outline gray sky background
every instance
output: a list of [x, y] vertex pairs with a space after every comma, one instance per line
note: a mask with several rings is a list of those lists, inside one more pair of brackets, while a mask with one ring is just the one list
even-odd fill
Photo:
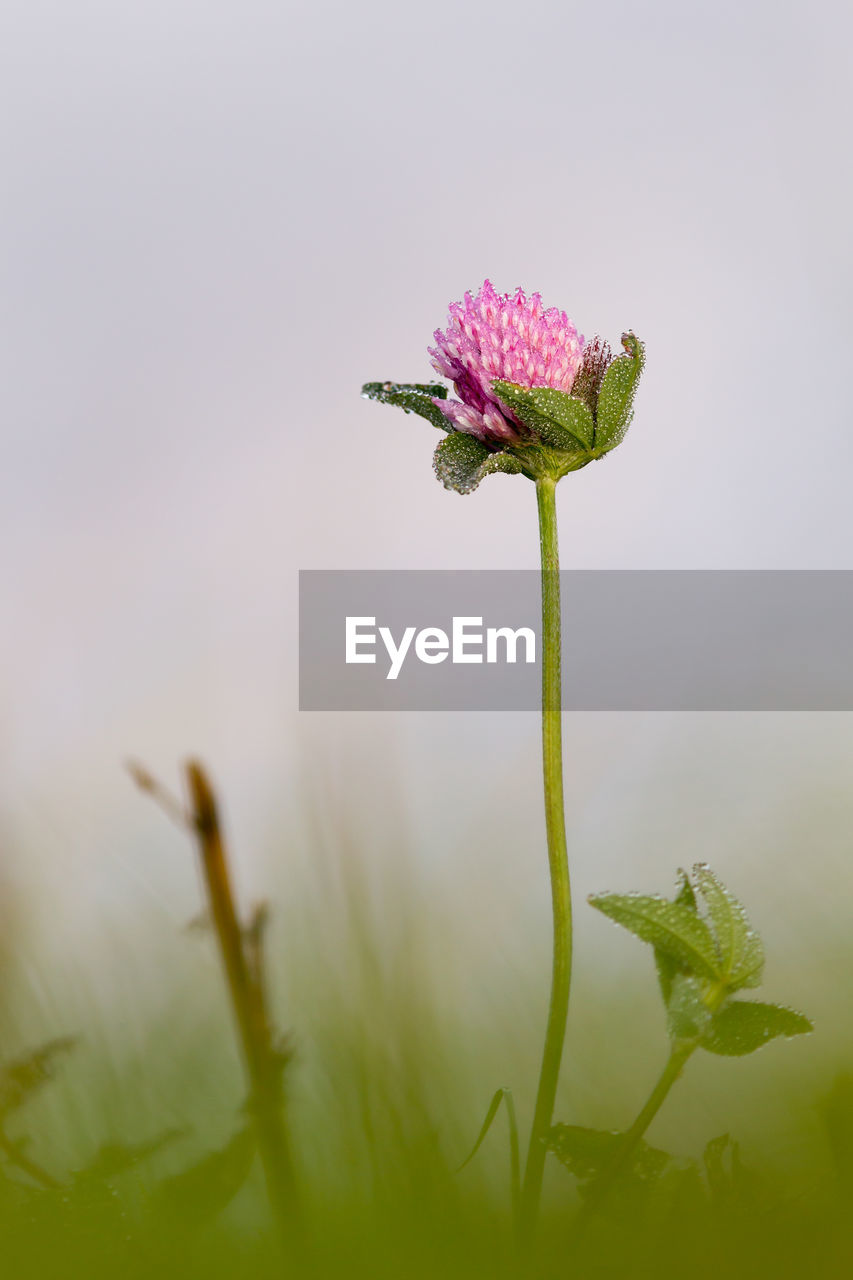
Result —
[[[529, 3], [317, 4], [159, 0], [124, 4], [30, 0], [0, 6], [2, 360], [0, 802], [22, 885], [60, 896], [73, 933], [92, 910], [135, 916], [142, 892], [180, 916], [196, 891], [178, 852], [120, 770], [128, 754], [169, 778], [187, 751], [201, 752], [224, 787], [241, 849], [274, 849], [276, 830], [298, 827], [308, 794], [371, 825], [398, 807], [423, 861], [469, 852], [472, 875], [486, 855], [471, 837], [480, 812], [495, 813], [514, 785], [539, 824], [536, 717], [300, 717], [296, 709], [296, 573], [299, 568], [535, 567], [537, 550], [533, 489], [520, 478], [495, 478], [469, 499], [443, 492], [431, 473], [431, 426], [357, 397], [365, 379], [430, 377], [426, 347], [451, 301], [489, 276], [499, 289], [538, 289], [589, 335], [633, 328], [647, 341], [648, 365], [632, 430], [619, 451], [560, 486], [565, 566], [636, 568], [853, 568], [849, 378], [851, 332], [850, 11], [841, 3]], [[835, 867], [852, 814], [839, 805], [853, 761], [847, 719], [622, 717], [573, 717], [567, 729], [580, 887], [642, 880], [630, 842], [644, 844], [645, 883], [693, 857], [678, 841], [702, 819], [701, 852], [726, 869], [766, 850], [797, 786], [838, 819], [824, 856]], [[517, 816], [485, 830], [511, 869], [518, 842], [536, 846], [535, 910], [545, 909], [538, 824]], [[788, 859], [786, 893], [799, 886]]]

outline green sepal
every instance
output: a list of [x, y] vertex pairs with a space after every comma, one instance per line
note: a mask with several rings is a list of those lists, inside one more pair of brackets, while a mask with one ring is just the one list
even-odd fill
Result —
[[716, 947], [709, 927], [694, 910], [680, 902], [674, 902], [657, 895], [623, 894], [602, 893], [589, 896], [590, 904], [607, 916], [676, 961], [688, 973], [716, 981], [720, 978]]
[[616, 447], [623, 439], [631, 422], [634, 396], [644, 362], [644, 346], [631, 331], [622, 335], [622, 344], [627, 354], [614, 358], [605, 372], [598, 399], [595, 434], [595, 447], [597, 452], [604, 453]]
[[437, 428], [446, 432], [452, 431], [452, 425], [448, 419], [433, 402], [434, 398], [447, 399], [447, 387], [440, 383], [418, 384], [400, 384], [387, 381], [364, 384], [361, 391], [362, 397], [401, 408], [407, 413], [414, 413], [424, 418]]
[[732, 1000], [715, 1014], [700, 1041], [700, 1046], [712, 1053], [724, 1056], [743, 1056], [755, 1051], [773, 1039], [780, 1037], [790, 1038], [813, 1031], [813, 1025], [807, 1017], [786, 1007], [754, 1001]]
[[594, 460], [594, 454], [579, 448], [571, 450], [560, 449], [544, 443], [536, 443], [522, 442], [508, 447], [508, 452], [517, 458], [525, 475], [534, 481], [547, 475], [557, 481], [571, 472], [579, 470]]
[[485, 476], [498, 472], [512, 474], [522, 472], [521, 462], [511, 454], [491, 451], [480, 441], [470, 434], [453, 431], [438, 445], [434, 453], [433, 464], [436, 476], [446, 488], [462, 494], [472, 493]]
[[572, 452], [592, 449], [594, 431], [593, 417], [588, 406], [583, 401], [557, 389], [548, 387], [527, 388], [501, 380], [496, 380], [491, 384], [495, 395], [544, 443], [560, 450]]
[[[557, 1124], [551, 1127], [547, 1143], [548, 1148], [569, 1171], [582, 1182], [593, 1180], [605, 1172], [612, 1162], [625, 1138], [623, 1133], [565, 1124]], [[667, 1152], [653, 1147], [642, 1139], [633, 1151], [629, 1167], [626, 1171], [643, 1180], [653, 1179], [659, 1175], [671, 1158]]]
[[764, 948], [760, 937], [750, 924], [744, 908], [737, 898], [728, 890], [706, 864], [695, 864], [693, 872], [697, 887], [705, 902], [717, 945], [720, 960], [721, 974], [727, 988], [732, 991], [760, 985], [764, 964]]

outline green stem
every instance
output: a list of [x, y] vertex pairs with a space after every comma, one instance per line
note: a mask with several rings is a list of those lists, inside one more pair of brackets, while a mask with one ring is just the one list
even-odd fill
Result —
[[580, 1233], [608, 1196], [615, 1182], [630, 1160], [634, 1152], [696, 1047], [696, 1041], [678, 1041], [673, 1044], [668, 1061], [646, 1102], [624, 1137], [612, 1160], [592, 1188], [576, 1220], [576, 1237]]
[[545, 811], [553, 916], [553, 960], [549, 1011], [533, 1122], [522, 1189], [519, 1229], [522, 1249], [526, 1251], [532, 1242], [538, 1216], [546, 1154], [564, 1042], [570, 991], [572, 939], [571, 899], [566, 840], [563, 787], [561, 704], [561, 627], [559, 563], [555, 491], [557, 481], [545, 475], [536, 481], [540, 533], [542, 610], [542, 741]]

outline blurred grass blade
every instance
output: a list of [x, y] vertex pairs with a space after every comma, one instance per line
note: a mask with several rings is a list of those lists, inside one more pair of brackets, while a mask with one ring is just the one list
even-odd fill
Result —
[[510, 1145], [511, 1181], [511, 1192], [514, 1215], [516, 1219], [520, 1200], [520, 1153], [517, 1120], [512, 1092], [507, 1088], [499, 1088], [493, 1095], [481, 1128], [473, 1147], [467, 1156], [456, 1169], [456, 1173], [462, 1172], [470, 1163], [478, 1152], [494, 1121], [503, 1100], [507, 1111]]

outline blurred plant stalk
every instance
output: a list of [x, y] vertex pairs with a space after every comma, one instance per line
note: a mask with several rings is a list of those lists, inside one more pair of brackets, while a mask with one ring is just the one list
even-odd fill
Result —
[[238, 919], [214, 792], [202, 766], [193, 760], [185, 766], [191, 804], [190, 821], [197, 838], [202, 872], [210, 913], [222, 961], [249, 1086], [249, 1105], [272, 1209], [285, 1240], [292, 1245], [301, 1235], [298, 1192], [284, 1113], [283, 1071], [288, 1057], [274, 1042], [265, 989], [261, 940], [264, 916], [257, 915], [250, 930], [242, 928]]

